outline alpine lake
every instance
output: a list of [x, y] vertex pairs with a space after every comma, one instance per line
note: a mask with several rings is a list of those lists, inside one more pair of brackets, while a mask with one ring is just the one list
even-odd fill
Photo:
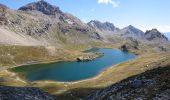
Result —
[[91, 61], [84, 62], [72, 61], [66, 61], [51, 63], [45, 64], [41, 64], [25, 65], [17, 67], [11, 69], [13, 72], [20, 73], [24, 74], [27, 80], [32, 82], [33, 81], [39, 81], [48, 80], [66, 82], [71, 82], [88, 79], [96, 76], [106, 69], [113, 65], [127, 61], [133, 59], [137, 57], [137, 55], [117, 49], [103, 48], [94, 48], [90, 49], [83, 52], [100, 52], [104, 54], [103, 56], [95, 59]]

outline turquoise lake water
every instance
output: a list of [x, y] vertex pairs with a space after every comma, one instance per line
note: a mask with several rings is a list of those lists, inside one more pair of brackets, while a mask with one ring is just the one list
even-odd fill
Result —
[[91, 49], [84, 52], [100, 52], [104, 53], [104, 56], [88, 62], [79, 62], [75, 61], [69, 62], [70, 61], [59, 62], [47, 64], [43, 64], [27, 65], [14, 68], [13, 71], [17, 72], [24, 73], [26, 77], [29, 81], [47, 80], [60, 81], [65, 82], [69, 82], [81, 80], [93, 77], [97, 75], [101, 72], [107, 68], [112, 66], [112, 65], [127, 61], [128, 60], [136, 58], [137, 56], [133, 54], [128, 52], [124, 52], [118, 49], [114, 49], [98, 48], [95, 48]]

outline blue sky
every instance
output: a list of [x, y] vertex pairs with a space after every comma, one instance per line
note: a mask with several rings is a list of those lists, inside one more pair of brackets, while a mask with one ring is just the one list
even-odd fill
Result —
[[[103, 22], [108, 21], [114, 23], [116, 27], [117, 26], [121, 28], [130, 25], [132, 25], [145, 31], [145, 30], [153, 28], [157, 28], [162, 32], [170, 32], [170, 11], [169, 13], [170, 7], [170, 0], [45, 0], [48, 2], [54, 5], [59, 6], [62, 11], [71, 13], [85, 22], [87, 22], [91, 20], [99, 20]], [[0, 3], [4, 4], [11, 8], [16, 9], [28, 3], [33, 2], [38, 0], [0, 0]]]

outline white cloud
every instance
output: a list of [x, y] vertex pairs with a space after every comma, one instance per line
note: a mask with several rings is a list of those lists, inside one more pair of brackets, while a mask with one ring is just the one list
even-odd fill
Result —
[[98, 0], [97, 2], [100, 4], [112, 4], [113, 7], [116, 8], [114, 7], [119, 7], [120, 2], [119, 1], [111, 0]]
[[169, 32], [170, 32], [170, 25], [153, 25], [155, 26], [142, 27], [139, 28], [143, 31], [150, 30], [154, 28], [158, 29], [159, 31], [164, 33]]

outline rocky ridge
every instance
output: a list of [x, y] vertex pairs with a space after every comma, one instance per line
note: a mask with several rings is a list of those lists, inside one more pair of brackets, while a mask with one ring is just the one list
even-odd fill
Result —
[[167, 43], [168, 41], [167, 37], [161, 33], [156, 29], [154, 29], [144, 32], [137, 28], [131, 25], [128, 26], [122, 29], [117, 28], [114, 24], [107, 22], [102, 23], [102, 22], [95, 20], [91, 20], [91, 21], [87, 23], [87, 25], [93, 28], [103, 37], [105, 37], [105, 39], [112, 38], [116, 40], [118, 38], [122, 38], [132, 40], [130, 39], [135, 39], [142, 42], [147, 43], [151, 43], [152, 41], [157, 42]]
[[53, 96], [49, 94], [48, 93], [41, 90], [37, 88], [27, 87], [14, 87], [4, 86], [0, 86], [0, 99], [3, 100], [56, 100], [56, 97]]
[[119, 34], [124, 37], [130, 37], [138, 39], [142, 39], [144, 35], [144, 31], [143, 33], [140, 29], [138, 29], [131, 25], [128, 26], [124, 28], [119, 31]]
[[[34, 2], [26, 5], [22, 7], [17, 10], [8, 9], [6, 10], [2, 9], [5, 13], [5, 17], [3, 12], [2, 14], [4, 19], [6, 18], [7, 23], [6, 25], [2, 27], [4, 31], [5, 30], [11, 31], [11, 34], [16, 34], [23, 35], [24, 39], [30, 37], [42, 43], [42, 44], [39, 45], [44, 45], [63, 46], [63, 44], [83, 44], [100, 40], [101, 38], [99, 34], [96, 31], [89, 27], [85, 24], [79, 19], [70, 14], [62, 12], [59, 8], [50, 4], [43, 0], [39, 0], [41, 1]], [[1, 21], [1, 23], [4, 22], [5, 21]]]
[[30, 3], [24, 6], [19, 8], [19, 10], [28, 11], [33, 11], [34, 10], [42, 12], [43, 14], [50, 15], [56, 15], [57, 13], [61, 14], [62, 12], [59, 8], [59, 7], [54, 6], [50, 4], [49, 3], [44, 1], [45, 0], [41, 0], [37, 2]]
[[[59, 7], [52, 5], [47, 2], [43, 0], [39, 0], [41, 1], [33, 2], [21, 7], [17, 10], [14, 10], [10, 9], [3, 5], [0, 6], [1, 14], [0, 25], [1, 23], [1, 28], [6, 31], [11, 31], [11, 35], [18, 35], [23, 37], [25, 38], [20, 40], [22, 40], [26, 39], [27, 40], [34, 40], [36, 45], [49, 46], [49, 45], [61, 47], [66, 44], [74, 45], [85, 44], [89, 44], [94, 42], [98, 42], [117, 43], [124, 42], [127, 40], [131, 41], [132, 40], [128, 38], [132, 38], [142, 42], [147, 43], [151, 41], [151, 37], [153, 37], [153, 35], [145, 34], [140, 30], [131, 25], [122, 29], [117, 28], [115, 25], [109, 22], [102, 22], [95, 20], [93, 20], [86, 24], [76, 17], [68, 13], [62, 12], [59, 8]], [[162, 43], [166, 42], [166, 37], [162, 35], [161, 39], [158, 31], [157, 34], [159, 35], [154, 35], [154, 37], [159, 37], [154, 39], [154, 42], [157, 41], [159, 42], [162, 41]], [[25, 42], [19, 41], [22, 43], [17, 43], [17, 45], [23, 44]], [[9, 44], [16, 44], [16, 42], [12, 43], [11, 41]], [[26, 43], [31, 45], [33, 43]], [[12, 41], [14, 40], [12, 39], [8, 39]], [[3, 34], [2, 37], [4, 37]]]
[[[145, 72], [142, 74], [134, 76], [131, 77], [108, 87], [104, 89], [102, 89], [88, 96], [85, 100], [128, 100], [132, 99], [139, 100], [149, 100], [147, 99], [156, 100], [169, 100], [170, 98], [169, 94], [170, 92], [169, 86], [170, 78], [170, 68], [168, 65], [167, 67], [159, 68], [155, 69]], [[145, 66], [148, 67], [149, 65]]]
[[167, 37], [156, 29], [151, 29], [153, 30], [149, 30], [145, 32], [145, 36], [144, 36], [147, 40], [152, 41], [157, 41], [164, 42], [168, 42], [169, 41]]
[[99, 29], [101, 31], [111, 31], [113, 32], [116, 31], [120, 30], [111, 23], [109, 22], [103, 22], [103, 23], [99, 21], [95, 20], [93, 20], [87, 23], [90, 27], [96, 28], [94, 29]]

